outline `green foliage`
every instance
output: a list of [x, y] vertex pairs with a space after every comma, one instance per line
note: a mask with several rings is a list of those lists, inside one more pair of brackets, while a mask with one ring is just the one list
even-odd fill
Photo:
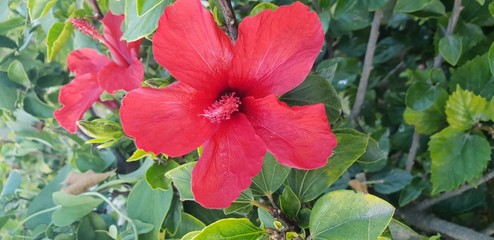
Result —
[[477, 123], [482, 120], [487, 120], [487, 107], [488, 103], [487, 100], [469, 91], [462, 90], [461, 88], [458, 88], [449, 98], [446, 104], [446, 114], [449, 125], [453, 128], [461, 130], [468, 130]]
[[199, 233], [194, 237], [195, 240], [199, 240], [216, 239], [221, 240], [226, 239], [237, 240], [254, 240], [260, 237], [265, 234], [263, 230], [259, 228], [254, 225], [247, 219], [224, 219], [216, 222], [206, 227]]

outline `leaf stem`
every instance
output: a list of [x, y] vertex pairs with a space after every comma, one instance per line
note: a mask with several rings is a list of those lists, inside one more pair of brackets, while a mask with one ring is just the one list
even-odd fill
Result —
[[98, 4], [97, 0], [87, 0], [88, 3], [91, 7], [93, 9], [94, 15], [97, 19], [102, 19], [103, 17], [102, 11], [101, 10]]
[[230, 0], [218, 0], [219, 5], [222, 12], [223, 13], [226, 24], [227, 30], [228, 35], [233, 42], [237, 41], [238, 33], [238, 24]]
[[355, 123], [361, 112], [362, 105], [364, 101], [370, 74], [373, 68], [372, 63], [376, 47], [377, 39], [378, 41], [380, 23], [383, 16], [383, 11], [380, 9], [375, 11], [373, 21], [371, 26], [371, 30], [367, 46], [362, 73], [360, 80], [356, 97], [355, 101], [350, 117]]

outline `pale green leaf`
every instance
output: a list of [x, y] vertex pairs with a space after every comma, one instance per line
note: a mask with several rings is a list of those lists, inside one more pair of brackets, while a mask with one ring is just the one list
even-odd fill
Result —
[[64, 22], [58, 22], [53, 24], [49, 31], [46, 39], [47, 51], [47, 57], [48, 61], [52, 61], [55, 57], [57, 53], [61, 50], [67, 41], [71, 36], [74, 29], [73, 25], [68, 21]]
[[190, 163], [184, 164], [176, 168], [169, 171], [164, 175], [169, 178], [170, 178], [180, 194], [180, 198], [182, 201], [189, 200], [194, 200], [194, 197], [192, 193], [191, 186], [191, 179], [192, 171], [196, 163], [197, 162], [192, 162]]
[[194, 239], [197, 240], [255, 240], [264, 235], [265, 234], [264, 230], [252, 224], [248, 219], [244, 218], [238, 219], [229, 218], [220, 220], [208, 226], [201, 231]]
[[58, 0], [28, 0], [28, 4], [29, 14], [31, 18], [31, 21], [37, 20], [40, 18], [44, 17], [48, 12], [55, 4]]
[[468, 130], [477, 123], [482, 120], [486, 120], [488, 118], [485, 114], [488, 104], [487, 100], [480, 96], [475, 95], [473, 92], [459, 88], [449, 97], [449, 98], [446, 104], [446, 110], [447, 121], [451, 127], [461, 130]]
[[73, 195], [61, 192], [54, 192], [53, 195], [53, 202], [62, 207], [55, 211], [52, 216], [53, 222], [56, 226], [67, 226], [78, 220], [82, 219], [85, 215], [89, 214], [93, 209], [103, 202], [103, 200], [98, 198], [94, 198], [89, 196]]
[[462, 43], [460, 38], [454, 35], [448, 35], [450, 36], [445, 36], [440, 39], [439, 44], [439, 52], [444, 59], [446, 61], [450, 64], [454, 66], [456, 65], [462, 53]]

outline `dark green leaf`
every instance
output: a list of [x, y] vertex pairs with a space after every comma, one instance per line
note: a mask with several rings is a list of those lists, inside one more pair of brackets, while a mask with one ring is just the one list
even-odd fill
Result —
[[409, 87], [407, 91], [406, 98], [406, 105], [414, 111], [418, 111], [426, 109], [433, 105], [437, 100], [441, 94], [444, 90], [439, 87], [435, 85], [432, 85], [428, 83], [418, 82]]
[[108, 228], [104, 220], [99, 214], [95, 213], [91, 213], [82, 219], [82, 220], [77, 230], [77, 238], [80, 239], [103, 240], [110, 240], [111, 238], [105, 233], [104, 233]]
[[267, 153], [264, 158], [263, 166], [261, 172], [257, 176], [252, 179], [252, 183], [251, 188], [254, 194], [263, 195], [270, 195], [278, 189], [283, 183], [290, 172], [290, 168], [289, 168], [278, 163], [276, 159], [269, 153]]
[[369, 136], [354, 130], [345, 129], [347, 130], [334, 130], [338, 143], [337, 147], [333, 150], [333, 155], [328, 159], [328, 163], [323, 167], [318, 169], [308, 171], [292, 169], [285, 183], [286, 185], [290, 187], [302, 202], [311, 201], [323, 193], [355, 162], [358, 158], [364, 154], [367, 147]]
[[36, 117], [41, 118], [53, 118], [53, 116], [54, 108], [45, 103], [39, 99], [37, 95], [33, 91], [28, 93], [24, 100], [23, 107], [24, 105], [24, 110], [28, 113]]
[[169, 186], [171, 185], [171, 181], [169, 178], [165, 177], [165, 173], [179, 166], [179, 164], [174, 161], [168, 161], [164, 163], [156, 163], [149, 167], [147, 171], [146, 172], [146, 181], [153, 190], [159, 189], [164, 190], [168, 190]]
[[14, 109], [19, 98], [19, 92], [16, 87], [14, 83], [13, 83], [8, 79], [7, 74], [0, 72], [0, 109], [11, 111]]
[[407, 171], [400, 169], [390, 169], [392, 170], [382, 172], [371, 177], [370, 179], [379, 183], [373, 185], [374, 190], [380, 193], [385, 194], [389, 194], [398, 191], [402, 189], [412, 181], [412, 176]]
[[0, 48], [8, 48], [13, 49], [17, 48], [17, 46], [16, 42], [9, 38], [5, 36], [1, 36], [0, 34]]
[[167, 172], [165, 175], [166, 177], [170, 178], [180, 194], [180, 198], [182, 201], [189, 200], [194, 200], [194, 197], [192, 193], [191, 186], [191, 177], [192, 171], [196, 163], [197, 162], [193, 162], [185, 164], [184, 164]]
[[233, 202], [231, 206], [223, 210], [225, 214], [234, 213], [241, 213], [248, 214], [252, 209], [252, 201], [254, 201], [254, 198], [251, 190], [250, 189], [246, 189], [246, 190], [242, 192], [238, 198]]
[[301, 203], [300, 201], [293, 191], [288, 187], [289, 186], [285, 187], [280, 198], [280, 206], [281, 210], [290, 218], [294, 220], [297, 215], [301, 207]]
[[454, 66], [458, 61], [460, 58], [462, 51], [462, 44], [461, 39], [454, 35], [449, 35], [451, 36], [445, 36], [439, 40], [439, 52], [444, 59], [445, 60], [449, 63]]
[[486, 169], [488, 161], [491, 159], [491, 149], [489, 143], [483, 134], [474, 132], [469, 133], [449, 127], [433, 135], [429, 143], [429, 150], [431, 155], [432, 165], [432, 175], [431, 179], [433, 188], [432, 193], [436, 194], [443, 191], [450, 191], [467, 181], [473, 181], [481, 176], [482, 172]]
[[489, 61], [487, 58], [487, 54], [477, 57], [467, 62], [456, 70], [452, 69], [451, 74], [451, 79], [450, 88], [452, 91], [456, 90], [458, 85], [463, 89], [473, 91], [477, 95], [479, 95], [487, 99], [491, 99], [494, 95], [494, 79], [491, 74], [489, 63]]
[[405, 188], [401, 191], [400, 195], [399, 202], [400, 207], [404, 206], [421, 196], [421, 195], [423, 191], [427, 186], [427, 181], [420, 177], [415, 177], [409, 185], [405, 186]]
[[26, 87], [30, 87], [31, 83], [27, 74], [21, 62], [17, 60], [15, 60], [9, 65], [8, 72], [8, 76], [10, 80], [14, 82], [22, 85]]
[[406, 123], [414, 126], [417, 131], [421, 134], [429, 135], [434, 133], [442, 129], [447, 125], [446, 121], [445, 108], [448, 95], [445, 90], [441, 90], [441, 93], [436, 102], [430, 107], [424, 110], [419, 111], [415, 111], [409, 108], [406, 109], [403, 116]]
[[199, 231], [198, 235], [200, 231], [201, 230], [206, 227], [205, 224], [193, 216], [189, 214], [185, 213], [181, 213], [181, 222], [177, 231], [173, 236], [173, 238], [180, 238], [191, 232]]
[[382, 150], [380, 147], [378, 142], [372, 138], [369, 138], [367, 148], [365, 152], [357, 161], [362, 168], [368, 172], [373, 172], [381, 170], [386, 165], [387, 161], [387, 152]]
[[330, 239], [377, 239], [385, 229], [391, 220], [394, 212], [393, 206], [383, 200], [372, 195], [346, 190], [340, 190], [338, 191], [330, 192], [319, 199], [314, 206], [312, 212], [310, 219], [309, 227], [311, 234], [311, 239], [317, 240]]
[[323, 103], [326, 109], [326, 113], [330, 122], [335, 122], [339, 118], [341, 111], [341, 102], [339, 98], [338, 94], [331, 84], [325, 79], [319, 76], [315, 75], [309, 75], [304, 82], [294, 89], [287, 93], [283, 95], [280, 99], [292, 106], [312, 105], [318, 103]]
[[347, 33], [351, 31], [357, 30], [365, 28], [370, 25], [371, 21], [370, 15], [367, 8], [367, 4], [362, 0], [351, 1], [341, 0], [337, 0], [335, 4], [330, 23], [329, 29], [329, 33], [334, 36], [340, 36]]

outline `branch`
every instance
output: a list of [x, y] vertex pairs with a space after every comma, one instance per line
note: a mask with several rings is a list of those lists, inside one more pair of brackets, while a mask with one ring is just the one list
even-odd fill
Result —
[[429, 208], [435, 204], [442, 201], [459, 195], [466, 191], [476, 187], [494, 178], [494, 171], [492, 171], [482, 177], [480, 181], [476, 184], [475, 185], [471, 184], [464, 185], [456, 190], [454, 191], [445, 193], [436, 198], [432, 199], [425, 200], [419, 204], [417, 205], [417, 209], [420, 210], [425, 210]]
[[234, 42], [237, 40], [238, 34], [238, 24], [230, 0], [218, 0], [219, 5], [224, 16], [226, 24], [228, 34], [231, 40]]
[[360, 113], [362, 105], [364, 100], [369, 78], [373, 67], [372, 64], [373, 59], [377, 41], [379, 34], [379, 29], [382, 17], [383, 17], [383, 10], [377, 10], [374, 14], [374, 18], [371, 26], [371, 30], [369, 38], [366, 52], [365, 56], [363, 69], [358, 88], [356, 99], [350, 116], [352, 120], [356, 121]]
[[93, 10], [94, 14], [94, 15], [97, 19], [101, 19], [103, 18], [103, 14], [97, 2], [97, 0], [87, 0], [87, 1]]
[[406, 164], [406, 171], [410, 173], [412, 171], [414, 164], [416, 156], [420, 147], [420, 135], [415, 128], [412, 140], [412, 143], [410, 148], [409, 151]]
[[440, 219], [431, 214], [426, 214], [416, 208], [412, 208], [408, 208], [397, 210], [396, 215], [398, 216], [408, 223], [424, 231], [431, 233], [441, 233], [442, 237], [446, 236], [448, 239], [463, 240], [469, 240], [473, 239], [480, 240], [494, 240], [494, 238], [491, 237], [478, 232], [472, 229], [459, 225]]
[[[453, 33], [458, 21], [460, 13], [463, 9], [462, 2], [461, 0], [455, 0], [454, 3], [451, 16], [449, 19], [446, 32], [445, 31], [445, 36], [451, 36]], [[442, 57], [439, 53], [434, 60], [434, 67], [440, 67], [443, 61]]]

